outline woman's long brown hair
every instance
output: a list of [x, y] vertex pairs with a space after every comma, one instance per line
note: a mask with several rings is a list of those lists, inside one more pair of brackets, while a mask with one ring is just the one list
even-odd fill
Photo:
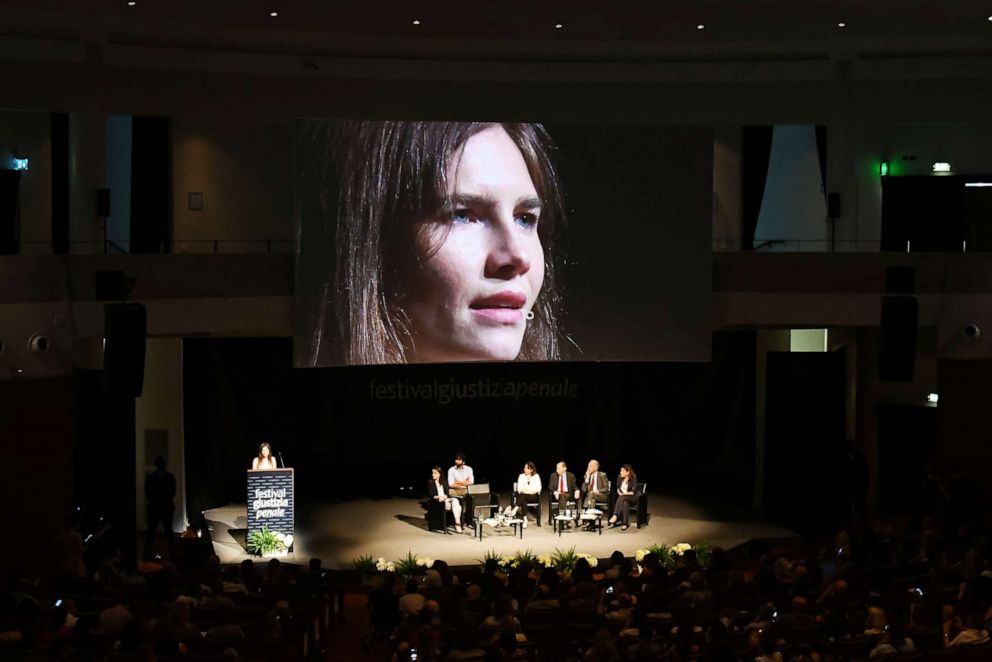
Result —
[[556, 360], [560, 358], [561, 256], [556, 249], [556, 238], [564, 222], [562, 194], [552, 158], [553, 145], [545, 129], [539, 124], [452, 122], [346, 121], [332, 123], [316, 139], [327, 141], [324, 209], [334, 233], [335, 258], [333, 272], [325, 274], [324, 292], [310, 348], [310, 363], [383, 364], [409, 362], [415, 342], [403, 304], [407, 284], [419, 268], [416, 251], [418, 221], [439, 217], [447, 208], [449, 164], [471, 137], [492, 126], [501, 126], [520, 150], [543, 207], [538, 231], [544, 255], [544, 283], [532, 309], [536, 316], [528, 324], [517, 360]]

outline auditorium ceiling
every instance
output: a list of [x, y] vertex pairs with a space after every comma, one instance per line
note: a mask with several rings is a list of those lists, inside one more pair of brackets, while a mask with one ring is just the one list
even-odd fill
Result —
[[58, 39], [99, 43], [290, 54], [332, 55], [336, 54], [435, 55], [468, 60], [493, 56], [530, 58], [534, 56], [585, 59], [620, 57], [683, 60], [833, 58], [980, 55], [992, 55], [992, 3], [909, 0], [870, 3], [834, 0], [268, 0], [5, 0], [0, 8], [0, 36], [39, 39]]

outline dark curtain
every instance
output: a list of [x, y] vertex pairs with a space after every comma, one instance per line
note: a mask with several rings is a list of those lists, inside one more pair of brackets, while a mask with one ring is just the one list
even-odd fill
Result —
[[136, 505], [136, 417], [134, 397], [107, 394], [104, 390], [103, 370], [77, 370], [73, 373], [76, 389], [75, 489], [77, 502], [90, 517], [104, 516], [112, 525], [112, 536], [126, 557], [133, 557], [135, 553]]
[[754, 249], [754, 236], [760, 212], [766, 184], [774, 126], [758, 126], [756, 127], [743, 127], [742, 135], [742, 247], [746, 250]]
[[834, 352], [770, 352], [767, 356], [764, 499], [766, 513], [803, 535], [831, 532], [848, 515], [847, 502], [838, 485], [845, 449], [845, 351]]
[[135, 116], [133, 120], [132, 130], [131, 211], [130, 253], [150, 253], [169, 252], [169, 224], [171, 205], [171, 188], [170, 127], [168, 118]]
[[884, 516], [920, 512], [934, 514], [933, 503], [922, 503], [921, 499], [937, 496], [921, 489], [926, 483], [928, 469], [937, 447], [937, 407], [893, 404], [881, 404], [877, 407], [878, 433], [878, 481], [877, 492], [879, 509]]
[[51, 179], [52, 213], [51, 225], [52, 231], [52, 249], [54, 254], [68, 254], [70, 241], [69, 181], [70, 177], [69, 136], [69, 115], [65, 113], [51, 113]]
[[17, 255], [19, 248], [19, 190], [20, 172], [13, 170], [0, 170], [0, 255]]
[[[966, 181], [974, 181], [979, 177], [927, 176], [882, 177], [882, 215], [881, 244], [882, 250], [905, 252], [906, 242], [910, 240], [912, 251], [959, 252], [962, 248], [962, 242], [969, 238], [968, 217], [969, 192], [977, 190], [965, 188]], [[987, 225], [987, 217], [982, 219], [981, 225]], [[974, 250], [980, 247], [969, 244], [970, 249]]]
[[287, 464], [299, 464], [292, 450], [296, 443], [311, 443], [313, 440], [296, 439], [293, 434], [294, 392], [291, 339], [187, 339], [183, 341], [183, 397], [185, 462], [188, 512], [191, 518], [206, 509], [245, 499], [245, 470], [249, 468], [261, 442], [268, 441], [276, 452], [282, 452]]
[[826, 196], [827, 162], [827, 127], [818, 124], [815, 128], [815, 132], [819, 165], [821, 180], [821, 190]]
[[[191, 513], [244, 499], [245, 472], [261, 441], [269, 441], [296, 470], [297, 494], [307, 502], [359, 495], [369, 496], [396, 493], [401, 486], [420, 490], [433, 464], [448, 467], [455, 452], [466, 452], [479, 482], [490, 481], [495, 492], [506, 492], [525, 461], [534, 460], [543, 476], [563, 459], [580, 472], [589, 458], [596, 457], [615, 479], [619, 464], [630, 462], [652, 491], [683, 491], [750, 501], [753, 485], [754, 441], [754, 335], [750, 331], [715, 334], [712, 364], [607, 363], [512, 363], [417, 366], [382, 366], [292, 370], [290, 341], [281, 339], [237, 340], [201, 339], [184, 341], [184, 409], [188, 496]], [[412, 399], [377, 400], [370, 396], [377, 388], [399, 384], [416, 387], [477, 384], [481, 382], [565, 383], [576, 387], [576, 398], [469, 398], [447, 401]]]

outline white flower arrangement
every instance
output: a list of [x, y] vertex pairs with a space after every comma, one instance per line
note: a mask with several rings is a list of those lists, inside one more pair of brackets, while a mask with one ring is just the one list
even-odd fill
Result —
[[395, 567], [395, 563], [391, 561], [387, 561], [384, 557], [379, 557], [376, 561], [376, 570], [380, 572], [385, 572], [394, 573], [396, 569]]
[[428, 557], [420, 557], [418, 556], [416, 560], [418, 566], [430, 568], [434, 564], [434, 560]]
[[634, 558], [637, 563], [641, 563], [646, 555], [650, 552], [646, 549], [637, 549], [634, 554]]
[[503, 556], [499, 561], [499, 566], [505, 569], [508, 568], [516, 568], [519, 564], [518, 560], [511, 557]]
[[538, 563], [544, 567], [554, 567], [554, 562], [551, 555], [547, 554], [541, 554], [536, 557], [537, 564]]
[[687, 543], [677, 543], [672, 549], [673, 553], [678, 556], [683, 556], [685, 552], [692, 549], [691, 545]]
[[581, 553], [576, 554], [578, 557], [586, 560], [591, 568], [597, 566], [598, 560], [595, 556], [589, 554]]

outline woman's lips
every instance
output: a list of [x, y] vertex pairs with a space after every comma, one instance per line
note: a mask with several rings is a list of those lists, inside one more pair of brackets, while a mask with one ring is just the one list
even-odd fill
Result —
[[524, 314], [521, 308], [472, 308], [472, 313], [482, 319], [500, 324], [516, 324], [522, 320]]
[[527, 296], [518, 292], [506, 291], [475, 300], [469, 305], [472, 312], [483, 320], [501, 324], [515, 324], [521, 322], [524, 316], [523, 306], [527, 303]]

